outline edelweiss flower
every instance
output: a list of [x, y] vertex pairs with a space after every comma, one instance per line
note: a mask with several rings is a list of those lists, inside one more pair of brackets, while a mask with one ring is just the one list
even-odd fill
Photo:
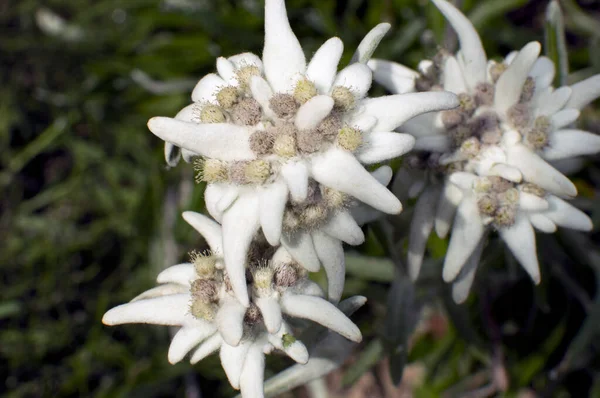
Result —
[[[373, 30], [357, 50], [356, 61], [337, 73], [343, 49], [341, 39], [333, 38], [324, 43], [307, 65], [301, 46], [289, 25], [284, 0], [267, 0], [265, 10], [265, 44], [262, 59], [249, 53], [216, 60], [218, 74], [210, 74], [201, 79], [192, 94], [193, 104], [182, 110], [175, 118], [155, 117], [147, 123], [151, 131], [167, 142], [182, 148], [185, 158], [197, 157], [198, 179], [208, 183], [206, 194], [207, 207], [223, 214], [221, 221], [223, 226], [225, 263], [236, 295], [244, 306], [249, 304], [244, 281], [244, 263], [249, 244], [260, 227], [270, 245], [283, 244], [291, 253], [312, 253], [297, 259], [309, 270], [317, 270], [322, 259], [319, 253], [334, 245], [319, 237], [320, 247], [315, 247], [307, 233], [281, 234], [287, 229], [293, 230], [305, 220], [313, 224], [312, 233], [325, 236], [334, 229], [343, 236], [333, 236], [351, 243], [360, 243], [362, 236], [344, 208], [350, 196], [380, 211], [393, 214], [401, 211], [400, 201], [362, 166], [401, 156], [413, 147], [413, 136], [392, 132], [403, 122], [424, 112], [453, 108], [459, 104], [451, 93], [418, 93], [370, 99], [365, 96], [371, 85], [372, 71], [364, 64], [389, 26], [384, 23]], [[326, 220], [330, 215], [331, 228], [324, 232], [315, 231], [313, 219]], [[302, 221], [294, 227], [294, 217]]]
[[[407, 160], [407, 167], [395, 181], [397, 190], [407, 190], [410, 197], [419, 196], [411, 226], [408, 260], [410, 274], [415, 279], [418, 275], [428, 237], [434, 226], [439, 237], [446, 238], [458, 205], [458, 211], [444, 268], [444, 280], [453, 280], [472, 253], [471, 263], [476, 265], [482, 247], [480, 243], [486, 224], [495, 227], [516, 256], [537, 283], [539, 277], [532, 226], [549, 233], [558, 225], [585, 230], [591, 229], [591, 223], [585, 215], [563, 201], [558, 197], [573, 197], [578, 193], [572, 182], [547, 162], [600, 151], [600, 136], [568, 127], [579, 117], [579, 110], [600, 95], [600, 76], [595, 76], [570, 87], [553, 88], [554, 65], [548, 58], [539, 56], [541, 47], [537, 42], [528, 43], [521, 51], [510, 53], [502, 63], [488, 61], [480, 39], [474, 27], [461, 12], [445, 0], [432, 0], [453, 26], [459, 38], [460, 50], [455, 56], [443, 51], [432, 61], [421, 61], [418, 73], [398, 64], [380, 60], [368, 61], [376, 80], [394, 93], [445, 89], [458, 95], [461, 104], [457, 109], [420, 115], [405, 123], [400, 129], [416, 137], [415, 148], [418, 152]], [[494, 192], [473, 190], [472, 179], [479, 181]], [[578, 220], [569, 222], [557, 214], [562, 211]], [[483, 181], [476, 177], [490, 177]]]
[[179, 363], [192, 349], [191, 363], [195, 363], [218, 350], [222, 365], [232, 386], [242, 391], [242, 395], [254, 398], [263, 396], [264, 355], [275, 350], [281, 351], [302, 365], [308, 361], [308, 353], [304, 344], [295, 338], [291, 327], [286, 320], [290, 317], [311, 320], [320, 324], [355, 342], [361, 341], [361, 332], [337, 307], [323, 298], [323, 293], [320, 287], [306, 278], [306, 273], [289, 255], [283, 247], [276, 250], [267, 244], [254, 241], [248, 257], [248, 270], [250, 274], [248, 289], [251, 300], [248, 308], [242, 306], [233, 294], [227, 273], [223, 268], [222, 257], [221, 228], [217, 223], [198, 213], [186, 212], [183, 218], [204, 236], [212, 251], [204, 254], [192, 253], [192, 262], [173, 266], [160, 273], [157, 280], [161, 285], [146, 292], [135, 298], [129, 303], [113, 308], [104, 315], [103, 322], [108, 325], [128, 323], [146, 323], [181, 327], [174, 337], [167, 355], [171, 363]]

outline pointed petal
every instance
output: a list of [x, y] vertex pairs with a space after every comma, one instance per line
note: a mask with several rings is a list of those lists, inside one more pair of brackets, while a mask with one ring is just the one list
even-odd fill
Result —
[[246, 307], [233, 298], [228, 297], [223, 300], [215, 318], [215, 322], [223, 339], [228, 345], [237, 346], [241, 341], [243, 334], [243, 321], [246, 311]]
[[304, 162], [288, 162], [282, 166], [280, 173], [287, 185], [291, 196], [293, 200], [300, 203], [306, 200], [308, 192], [308, 169]]
[[566, 106], [568, 108], [572, 108], [580, 110], [596, 99], [600, 97], [600, 73], [570, 86], [572, 90], [572, 94]]
[[263, 349], [265, 343], [260, 341], [252, 344], [247, 352], [243, 365], [243, 369], [241, 373], [240, 384], [243, 396], [254, 398], [264, 398], [263, 386], [264, 382], [265, 356]]
[[468, 88], [467, 83], [464, 78], [462, 72], [461, 68], [456, 58], [452, 56], [449, 56], [446, 61], [443, 68], [443, 78], [444, 90], [458, 94], [468, 92]]
[[359, 245], [364, 243], [365, 238], [364, 234], [359, 226], [353, 218], [349, 211], [345, 210], [341, 210], [333, 214], [329, 219], [326, 224], [321, 227], [320, 229], [330, 236], [342, 241], [351, 245]]
[[472, 90], [478, 83], [486, 81], [487, 63], [487, 58], [482, 44], [478, 34], [471, 22], [456, 8], [448, 2], [443, 0], [432, 0], [438, 9], [442, 12], [454, 29], [459, 39], [461, 58], [464, 65], [464, 76]]
[[542, 211], [548, 209], [549, 205], [548, 201], [543, 198], [537, 196], [526, 192], [519, 192], [519, 208], [523, 210], [530, 211]]
[[165, 296], [132, 302], [115, 307], [104, 314], [102, 321], [105, 325], [111, 326], [128, 323], [144, 323], [162, 325], [179, 326], [183, 324], [188, 312], [189, 302], [190, 298], [189, 294], [176, 294], [178, 295]]
[[393, 94], [402, 94], [414, 91], [416, 78], [418, 77], [418, 73], [402, 65], [392, 62], [380, 59], [372, 59], [366, 64], [373, 70], [373, 79], [376, 81]]
[[533, 227], [542, 232], [547, 233], [552, 233], [556, 232], [557, 228], [556, 224], [546, 216], [542, 214], [536, 213], [528, 214], [529, 220], [533, 226]]
[[237, 190], [237, 187], [227, 184], [216, 183], [214, 184], [207, 184], [204, 194], [206, 208], [208, 212], [216, 221], [221, 222], [223, 213], [221, 210], [218, 210], [217, 205], [228, 190], [233, 189]]
[[219, 333], [215, 333], [210, 337], [200, 344], [198, 348], [194, 352], [191, 357], [190, 362], [192, 365], [200, 361], [209, 355], [210, 355], [219, 349], [223, 343], [223, 341]]
[[263, 63], [259, 56], [252, 53], [246, 52], [229, 57], [228, 60], [233, 63], [237, 70], [246, 66], [256, 66], [262, 73], [264, 68], [263, 67]]
[[475, 182], [477, 181], [478, 177], [474, 174], [467, 172], [455, 172], [450, 175], [449, 180], [451, 183], [464, 190], [469, 191], [471, 190]]
[[359, 62], [360, 63], [367, 63], [373, 54], [380, 42], [392, 26], [388, 23], [380, 23], [371, 30], [363, 39], [359, 45], [350, 62], [353, 63]]
[[315, 128], [324, 119], [329, 115], [334, 105], [334, 101], [330, 96], [324, 95], [317, 95], [309, 100], [300, 107], [296, 115], [295, 122], [296, 127], [300, 130], [306, 130]]
[[361, 163], [368, 164], [376, 163], [395, 158], [409, 152], [415, 144], [415, 138], [408, 134], [404, 134], [393, 132], [372, 132], [363, 135], [364, 141], [362, 145], [356, 153], [356, 156]]
[[311, 236], [307, 232], [300, 231], [292, 236], [286, 236], [286, 234], [282, 235], [281, 243], [293, 258], [301, 265], [310, 272], [317, 272], [320, 268], [320, 263], [315, 250]]
[[314, 83], [319, 93], [328, 93], [331, 88], [337, 72], [338, 64], [341, 58], [343, 51], [343, 43], [338, 37], [333, 37], [325, 42], [315, 53], [307, 67], [306, 73], [306, 77]]
[[174, 364], [179, 362], [196, 346], [201, 342], [210, 336], [213, 335], [216, 329], [211, 323], [207, 322], [197, 321], [191, 325], [182, 327], [174, 336], [170, 345], [168, 355], [168, 359], [171, 364]]
[[306, 69], [306, 60], [301, 46], [290, 26], [288, 19], [284, 0], [266, 0], [265, 11], [265, 43], [263, 53], [263, 59], [266, 78], [273, 88], [275, 92], [284, 92], [291, 88], [292, 78], [297, 74], [304, 73]]
[[326, 186], [349, 194], [361, 201], [379, 210], [392, 214], [397, 214], [402, 210], [401, 203], [386, 187], [382, 185], [365, 170], [352, 154], [340, 149], [331, 149], [325, 153], [316, 156], [312, 159], [311, 166], [311, 173], [316, 181]]
[[529, 74], [529, 76], [535, 79], [535, 85], [536, 91], [543, 90], [550, 86], [554, 80], [555, 72], [555, 67], [553, 62], [548, 57], [542, 56], [537, 59], [534, 64]]
[[580, 114], [579, 110], [573, 109], [564, 109], [551, 116], [551, 123], [554, 129], [557, 130], [569, 125], [575, 122], [579, 118]]
[[250, 82], [250, 89], [253, 97], [260, 105], [265, 115], [272, 119], [276, 119], [277, 117], [270, 107], [270, 100], [273, 94], [271, 87], [265, 79], [260, 76], [253, 76]]
[[377, 119], [373, 116], [365, 114], [361, 114], [357, 117], [351, 121], [352, 128], [353, 127], [363, 132], [363, 133], [370, 132], [377, 123]]
[[183, 219], [204, 237], [213, 254], [222, 254], [222, 230], [219, 224], [202, 214], [190, 211], [182, 212]]
[[450, 109], [457, 107], [459, 103], [457, 98], [454, 94], [445, 92], [425, 92], [423, 93], [414, 93], [394, 95], [372, 98], [368, 98], [362, 101], [365, 113], [375, 116], [379, 120], [373, 131], [390, 131], [395, 129], [408, 120], [420, 114], [428, 112]]
[[515, 167], [502, 163], [498, 163], [492, 166], [487, 174], [490, 176], [499, 176], [510, 181], [517, 182], [521, 182], [523, 177], [520, 171]]
[[467, 196], [459, 205], [455, 219], [451, 237], [443, 268], [443, 279], [447, 282], [454, 280], [461, 270], [483, 236], [485, 229], [482, 223], [478, 209], [476, 199], [472, 196]]
[[182, 264], [174, 265], [162, 271], [157, 277], [157, 282], [162, 284], [163, 283], [175, 283], [184, 286], [189, 287], [192, 281], [197, 278], [196, 272], [193, 264], [189, 263], [184, 263]]
[[264, 322], [266, 329], [267, 327], [268, 332], [272, 334], [276, 333], [280, 330], [282, 322], [282, 315], [280, 306], [277, 300], [273, 298], [269, 297], [258, 297], [255, 301], [262, 315]]
[[189, 293], [189, 287], [178, 284], [169, 283], [167, 284], [159, 285], [142, 293], [130, 301], [133, 302], [153, 298], [178, 294]]
[[569, 196], [573, 197], [577, 195], [577, 189], [569, 179], [551, 166], [537, 155], [521, 144], [518, 144], [508, 147], [506, 151], [507, 157], [507, 163], [518, 168], [523, 175], [524, 180], [535, 184], [546, 190], [561, 196]]
[[280, 181], [275, 182], [265, 186], [260, 194], [259, 217], [262, 230], [266, 238], [270, 245], [275, 246], [279, 245], [282, 231], [283, 216], [288, 196], [288, 190], [286, 184]]
[[417, 279], [422, 264], [428, 238], [433, 228], [435, 211], [436, 205], [440, 194], [438, 189], [428, 187], [421, 195], [416, 203], [414, 213], [411, 221], [408, 245], [408, 265], [409, 275], [413, 281]]
[[548, 195], [547, 198], [551, 208], [541, 214], [547, 217], [559, 226], [584, 231], [591, 231], [593, 227], [592, 221], [585, 213], [563, 200], [552, 195]]
[[249, 130], [245, 127], [225, 123], [205, 124], [198, 124], [180, 121], [174, 119], [163, 117], [153, 117], [148, 122], [148, 127], [152, 133], [165, 141], [170, 142], [182, 148], [188, 149], [200, 155], [227, 161], [238, 160], [251, 160], [255, 158], [255, 155], [250, 148], [249, 141]]
[[257, 193], [248, 193], [240, 197], [223, 216], [223, 245], [225, 266], [231, 282], [233, 291], [242, 305], [247, 307], [249, 303], [245, 274], [246, 270], [246, 258], [250, 244], [259, 227], [259, 206]]
[[514, 60], [507, 69], [500, 77], [496, 85], [496, 89], [494, 99], [494, 103], [499, 112], [504, 113], [512, 106], [518, 102], [521, 95], [522, 89], [532, 67], [539, 55], [542, 46], [537, 42], [530, 42], [520, 51]]
[[290, 358], [299, 363], [304, 364], [308, 361], [309, 357], [308, 352], [305, 346], [301, 341], [297, 340], [294, 341], [290, 344], [283, 345], [283, 338], [285, 334], [293, 336], [293, 332], [289, 325], [285, 322], [283, 322], [281, 328], [277, 334], [271, 334], [267, 336], [269, 342], [276, 348], [280, 350], [285, 352]]
[[451, 224], [458, 206], [463, 197], [462, 191], [456, 186], [448, 181], [444, 186], [443, 191], [439, 200], [435, 218], [435, 231], [439, 238], [445, 239], [450, 229]]
[[216, 74], [212, 73], [203, 77], [196, 85], [192, 92], [192, 101], [201, 103], [208, 102], [214, 104], [218, 104], [216, 99], [216, 95], [219, 89], [227, 85], [225, 81], [220, 77]]
[[556, 131], [551, 135], [550, 146], [543, 150], [543, 158], [550, 160], [555, 160], [584, 155], [591, 155], [600, 152], [600, 135], [585, 131], [573, 129]]
[[347, 88], [359, 99], [365, 97], [371, 86], [372, 80], [372, 71], [368, 66], [362, 63], [355, 63], [347, 66], [339, 72], [332, 86], [343, 86]]
[[344, 251], [340, 240], [331, 237], [323, 232], [317, 230], [312, 233], [315, 249], [327, 276], [328, 286], [328, 297], [330, 301], [337, 303], [340, 299], [343, 293], [345, 278], [345, 266]]
[[218, 57], [216, 64], [217, 71], [221, 78], [226, 82], [230, 83], [230, 85], [235, 78], [236, 69], [234, 64], [229, 60], [223, 57]]
[[222, 344], [220, 351], [220, 358], [222, 366], [231, 385], [235, 389], [240, 389], [240, 380], [245, 359], [252, 344], [250, 341], [245, 341], [236, 346], [232, 346], [226, 343]]
[[522, 215], [518, 215], [513, 225], [507, 228], [500, 228], [498, 232], [516, 258], [533, 280], [536, 285], [540, 282], [540, 272], [537, 257], [535, 236], [533, 228], [528, 219]]
[[537, 105], [537, 115], [551, 116], [558, 112], [564, 107], [571, 96], [572, 90], [568, 87], [564, 86], [557, 89], [550, 94], [545, 96], [541, 97]]
[[480, 260], [484, 245], [484, 240], [482, 239], [477, 246], [467, 261], [464, 267], [452, 286], [452, 296], [454, 301], [459, 304], [463, 303], [467, 298], [474, 279], [476, 270]]
[[237, 200], [240, 195], [240, 188], [234, 184], [230, 184], [228, 189], [224, 190], [223, 195], [217, 203], [216, 208], [219, 213], [223, 213], [229, 209], [233, 203]]
[[281, 299], [281, 305], [283, 312], [293, 317], [311, 320], [324, 326], [352, 341], [359, 342], [362, 340], [362, 336], [357, 326], [339, 310], [336, 306], [325, 300], [317, 297], [305, 295], [300, 295], [284, 294]]

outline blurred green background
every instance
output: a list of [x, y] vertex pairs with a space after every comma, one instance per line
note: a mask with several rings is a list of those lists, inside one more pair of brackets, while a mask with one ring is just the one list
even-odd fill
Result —
[[[255, 0], [46, 0], [0, 0], [0, 233], [0, 393], [7, 397], [194, 397], [200, 390], [204, 397], [233, 396], [215, 357], [193, 367], [186, 363], [170, 366], [166, 357], [170, 337], [168, 328], [139, 325], [106, 328], [100, 320], [104, 312], [153, 286], [157, 272], [186, 258], [186, 253], [205, 244], [179, 217], [181, 210], [203, 211], [202, 186], [193, 184], [193, 169], [183, 164], [170, 170], [165, 167], [162, 142], [146, 130], [146, 119], [155, 115], [172, 116], [187, 103], [196, 80], [214, 69], [215, 57], [249, 51], [261, 54], [263, 2]], [[396, 379], [406, 363], [404, 389], [391, 388], [383, 358], [389, 353], [390, 335], [385, 333], [386, 295], [395, 271], [389, 257], [403, 247], [409, 209], [404, 217], [388, 219], [368, 228], [368, 240], [349, 261], [348, 292], [367, 295], [370, 303], [356, 315], [366, 340], [345, 368], [328, 381], [332, 396], [378, 397], [497, 396], [600, 396], [599, 369], [600, 295], [596, 294], [600, 273], [598, 232], [586, 235], [563, 231], [555, 236], [538, 236], [544, 283], [536, 289], [498, 245], [492, 245], [469, 303], [459, 306], [451, 304], [435, 263], [444, 255], [445, 242], [431, 240], [431, 271], [415, 288], [404, 282], [396, 282], [387, 313], [402, 318], [393, 344], [401, 347], [391, 359]], [[346, 63], [367, 30], [384, 20], [394, 24], [376, 54], [414, 67], [421, 58], [433, 56], [440, 44], [452, 48], [457, 42], [438, 11], [425, 0], [287, 0], [291, 24], [309, 56], [331, 35], [344, 39]], [[496, 58], [533, 40], [544, 40], [545, 1], [507, 0], [463, 0], [461, 5], [479, 30], [489, 55]], [[600, 2], [592, 0], [563, 0], [572, 82], [600, 72]], [[596, 157], [574, 177], [581, 195], [576, 202], [600, 224], [600, 171]], [[600, 133], [599, 103], [584, 112], [581, 123], [588, 130]], [[418, 313], [423, 314], [407, 355], [406, 344]], [[277, 358], [270, 363], [267, 376], [290, 364]], [[499, 373], [506, 372], [507, 384], [498, 387]], [[296, 390], [289, 396], [307, 396], [307, 391]]]

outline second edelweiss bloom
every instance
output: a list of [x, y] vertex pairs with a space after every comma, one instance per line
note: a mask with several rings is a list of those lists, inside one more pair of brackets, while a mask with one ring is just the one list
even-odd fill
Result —
[[[420, 115], [405, 123], [400, 130], [416, 137], [415, 154], [410, 156], [395, 181], [395, 190], [399, 195], [418, 196], [409, 239], [408, 265], [411, 276], [416, 279], [421, 266], [428, 236], [434, 228], [440, 237], [446, 237], [452, 226], [452, 236], [444, 267], [444, 279], [450, 281], [459, 276], [457, 287], [464, 289], [455, 296], [464, 300], [474, 272], [474, 266], [469, 267], [470, 276], [466, 279], [459, 273], [465, 263], [477, 265], [483, 246], [483, 236], [488, 224], [497, 231], [535, 281], [540, 281], [532, 226], [544, 232], [553, 232], [557, 225], [584, 230], [591, 230], [591, 222], [587, 216], [561, 199], [573, 197], [578, 193], [573, 183], [548, 162], [600, 152], [600, 136], [569, 127], [579, 117], [579, 110], [600, 95], [600, 76], [595, 76], [569, 87], [553, 88], [554, 66], [550, 59], [540, 56], [541, 46], [536, 42], [529, 43], [520, 51], [511, 53], [501, 62], [488, 61], [479, 36], [470, 21], [454, 6], [443, 0], [432, 0], [448, 20], [458, 35], [460, 50], [455, 56], [443, 50], [431, 61], [421, 61], [418, 72], [391, 62], [380, 60], [368, 61], [376, 80], [394, 93], [445, 90], [458, 94], [460, 105], [457, 109]], [[476, 188], [473, 181], [479, 181]]]
[[[392, 131], [410, 118], [425, 112], [453, 108], [459, 104], [451, 93], [420, 93], [373, 98], [366, 97], [372, 81], [372, 71], [364, 64], [390, 25], [383, 24], [375, 28], [360, 45], [353, 63], [338, 72], [338, 66], [343, 50], [341, 39], [333, 38], [324, 43], [307, 65], [302, 47], [290, 27], [283, 0], [267, 0], [265, 10], [265, 44], [262, 58], [248, 53], [217, 60], [217, 74], [210, 74], [201, 79], [192, 94], [193, 104], [183, 109], [175, 118], [155, 117], [147, 123], [151, 131], [166, 141], [169, 162], [174, 145], [181, 147], [185, 158], [194, 158], [199, 180], [207, 182], [206, 201], [211, 214], [223, 224], [225, 262], [237, 296], [244, 306], [249, 303], [244, 288], [243, 262], [251, 240], [260, 227], [270, 245], [284, 244], [292, 253], [313, 253], [298, 260], [312, 272], [319, 267], [319, 250], [306, 235], [286, 232], [303, 228], [303, 222], [307, 220], [312, 234], [325, 219], [337, 218], [345, 235], [355, 235], [356, 225], [344, 211], [349, 200], [354, 198], [378, 210], [393, 214], [401, 212], [400, 201], [362, 166], [399, 156], [412, 149], [414, 137]], [[351, 236], [346, 242], [356, 244], [361, 242], [361, 237]]]

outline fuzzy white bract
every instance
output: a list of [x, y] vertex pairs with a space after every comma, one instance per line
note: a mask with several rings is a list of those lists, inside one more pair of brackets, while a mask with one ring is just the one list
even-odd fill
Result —
[[[240, 389], [244, 397], [259, 398], [263, 396], [264, 364], [264, 355], [276, 350], [284, 353], [298, 363], [305, 364], [309, 358], [306, 346], [294, 337], [293, 329], [288, 322], [289, 318], [306, 319], [320, 324], [354, 342], [360, 342], [362, 337], [359, 329], [338, 307], [326, 300], [320, 287], [308, 279], [305, 271], [287, 252], [284, 247], [273, 248], [266, 241], [258, 239], [253, 241], [246, 262], [249, 275], [247, 288], [250, 301], [248, 308], [240, 304], [233, 293], [229, 278], [223, 266], [222, 233], [220, 225], [209, 218], [198, 213], [185, 212], [183, 216], [188, 223], [204, 236], [211, 249], [205, 253], [192, 253], [191, 262], [172, 266], [160, 273], [157, 280], [160, 285], [145, 292], [128, 303], [113, 308], [104, 315], [103, 322], [108, 325], [131, 323], [145, 323], [181, 327], [172, 339], [168, 355], [170, 363], [178, 363], [191, 351], [191, 363], [195, 363], [217, 351], [229, 381], [235, 389]], [[364, 304], [365, 298], [354, 298], [360, 302]]]
[[381, 60], [368, 61], [376, 80], [394, 93], [447, 90], [458, 95], [460, 106], [456, 109], [417, 116], [403, 125], [400, 130], [415, 136], [415, 154], [410, 156], [395, 183], [395, 188], [400, 196], [405, 192], [410, 197], [418, 197], [409, 238], [408, 266], [412, 278], [418, 277], [429, 235], [434, 227], [441, 238], [446, 237], [452, 226], [452, 235], [444, 266], [443, 276], [446, 281], [455, 281], [454, 298], [462, 302], [467, 296], [484, 243], [485, 231], [495, 229], [537, 284], [540, 279], [533, 228], [546, 232], [554, 232], [557, 226], [586, 230], [592, 229], [590, 218], [560, 198], [573, 198], [578, 193], [573, 183], [548, 162], [600, 152], [600, 136], [570, 127], [579, 115], [579, 110], [600, 95], [600, 75], [569, 87], [552, 88], [555, 71], [553, 63], [546, 57], [540, 56], [541, 45], [533, 41], [517, 52], [511, 53], [501, 62], [488, 61], [480, 39], [474, 27], [461, 12], [445, 0], [432, 0], [448, 20], [458, 35], [461, 50], [455, 55], [442, 51], [431, 61], [421, 61], [418, 73], [398, 64]]
[[[199, 181], [207, 182], [206, 205], [211, 215], [223, 225], [225, 264], [237, 297], [244, 306], [248, 305], [243, 263], [253, 237], [260, 228], [271, 245], [283, 244], [299, 263], [313, 272], [322, 265], [330, 268], [334, 258], [341, 256], [341, 240], [353, 245], [363, 241], [362, 233], [346, 209], [353, 198], [385, 213], [395, 214], [401, 211], [401, 202], [363, 166], [394, 158], [408, 152], [415, 145], [413, 136], [392, 131], [404, 122], [422, 113], [454, 108], [459, 104], [454, 94], [441, 92], [403, 94], [376, 98], [366, 97], [372, 82], [372, 73], [366, 62], [389, 27], [387, 23], [377, 26], [360, 45], [352, 64], [337, 72], [344, 45], [338, 37], [325, 42], [308, 63], [299, 42], [290, 27], [284, 0], [267, 0], [265, 8], [265, 43], [262, 57], [247, 53], [217, 60], [217, 74], [210, 74], [201, 79], [192, 93], [193, 103], [181, 111], [175, 118], [155, 117], [148, 122], [149, 130], [166, 141], [167, 161], [173, 163], [178, 159], [173, 155], [175, 146], [182, 148], [183, 158], [195, 162]], [[341, 293], [330, 290], [330, 297], [337, 301]], [[333, 247], [333, 255], [325, 255]]]

